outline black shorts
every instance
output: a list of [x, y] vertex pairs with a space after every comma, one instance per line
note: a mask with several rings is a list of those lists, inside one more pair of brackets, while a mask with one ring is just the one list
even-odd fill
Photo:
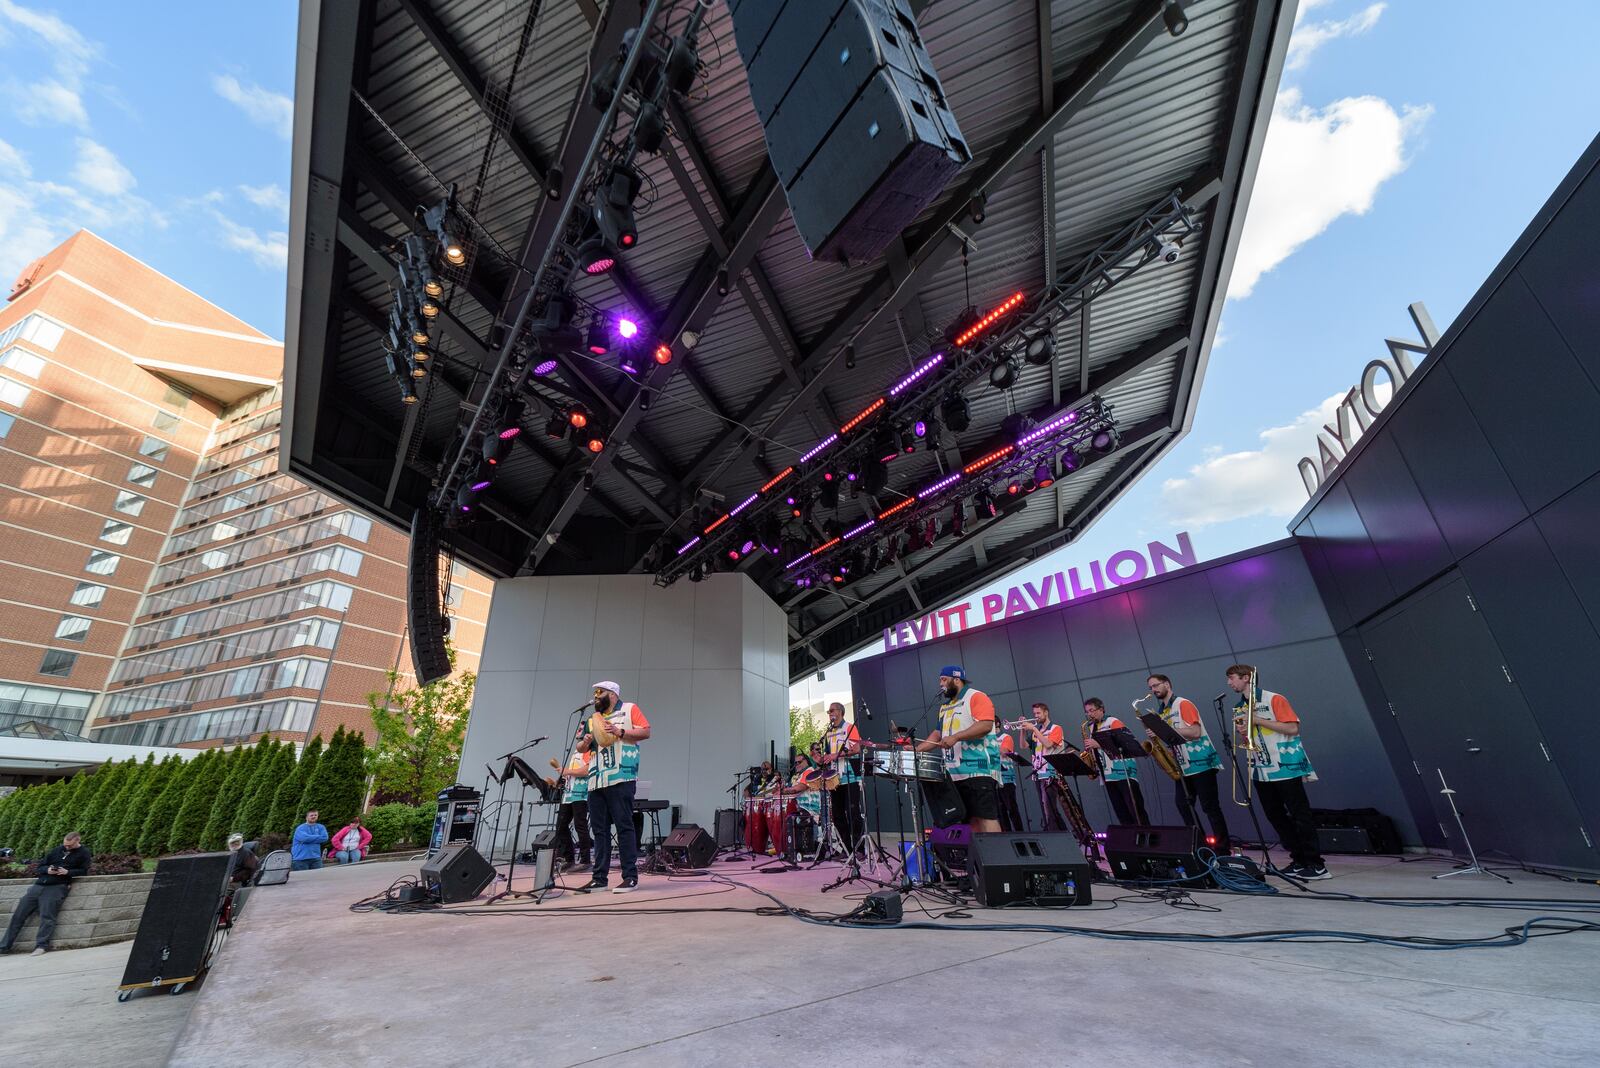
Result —
[[990, 776], [977, 776], [969, 778], [955, 780], [954, 784], [966, 808], [968, 820], [974, 819], [999, 820], [998, 783]]

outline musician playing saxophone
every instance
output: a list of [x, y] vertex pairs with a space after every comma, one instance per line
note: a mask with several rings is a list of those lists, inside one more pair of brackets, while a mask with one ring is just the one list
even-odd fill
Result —
[[1302, 744], [1299, 718], [1284, 695], [1261, 689], [1255, 681], [1255, 670], [1251, 665], [1237, 664], [1227, 668], [1226, 683], [1239, 697], [1234, 708], [1236, 754], [1244, 746], [1244, 731], [1254, 731], [1257, 745], [1251, 769], [1263, 810], [1293, 862], [1288, 874], [1297, 878], [1321, 880], [1330, 877], [1319, 850], [1314, 820], [1304, 784], [1317, 779]]
[[[1174, 751], [1183, 776], [1176, 784], [1176, 806], [1183, 824], [1190, 827], [1198, 826], [1195, 810], [1196, 801], [1205, 811], [1215, 843], [1213, 849], [1220, 856], [1230, 852], [1229, 834], [1218, 791], [1220, 758], [1193, 702], [1175, 695], [1170, 678], [1163, 674], [1153, 673], [1146, 679], [1150, 694], [1159, 702], [1159, 714], [1185, 742]], [[1148, 728], [1145, 734], [1156, 744], [1163, 744]]]
[[963, 668], [958, 665], [941, 667], [938, 683], [944, 700], [940, 708], [940, 726], [916, 746], [917, 752], [942, 749], [945, 767], [965, 805], [972, 833], [1000, 833], [998, 804], [999, 766], [999, 746], [993, 702], [987, 695], [969, 685]]
[[1055, 781], [1059, 776], [1055, 769], [1041, 758], [1045, 756], [1061, 754], [1066, 751], [1065, 734], [1062, 725], [1052, 723], [1048, 704], [1036, 701], [1031, 707], [1033, 722], [1027, 733], [1033, 750], [1035, 775], [1044, 822], [1044, 831], [1067, 831], [1069, 827], [1060, 805]]
[[1136, 758], [1112, 755], [1091, 735], [1120, 732], [1131, 742], [1132, 734], [1119, 718], [1107, 715], [1103, 701], [1096, 696], [1085, 700], [1083, 707], [1086, 718], [1084, 749], [1099, 752], [1102, 759], [1102, 778], [1119, 824], [1150, 824], [1138, 778]]

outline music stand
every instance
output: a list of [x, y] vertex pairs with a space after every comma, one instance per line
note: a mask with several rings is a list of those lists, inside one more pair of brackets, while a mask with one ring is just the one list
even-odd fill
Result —
[[540, 798], [540, 804], [559, 803], [560, 793], [533, 770], [520, 756], [513, 754], [508, 757], [502, 776], [502, 782], [515, 775], [521, 784], [517, 810], [517, 817], [506, 878], [507, 889], [489, 899], [488, 904], [505, 897], [537, 896], [544, 887], [527, 892], [517, 892], [512, 889], [527, 788], [533, 785]]
[[1181, 747], [1187, 742], [1163, 717], [1156, 713], [1141, 713], [1138, 717], [1139, 721], [1159, 739], [1170, 746]]
[[1108, 755], [1119, 758], [1138, 758], [1147, 755], [1130, 730], [1122, 729], [1092, 731], [1092, 737]]

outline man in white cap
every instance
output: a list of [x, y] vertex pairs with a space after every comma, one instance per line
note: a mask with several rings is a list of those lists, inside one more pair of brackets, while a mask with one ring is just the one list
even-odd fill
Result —
[[610, 745], [602, 746], [592, 734], [587, 734], [579, 749], [595, 753], [588, 772], [588, 812], [594, 845], [593, 879], [579, 890], [585, 892], [603, 889], [608, 885], [612, 828], [616, 830], [623, 879], [612, 893], [627, 893], [637, 888], [637, 835], [632, 811], [637, 782], [639, 762], [638, 743], [650, 737], [650, 725], [638, 705], [621, 700], [619, 683], [601, 680], [593, 685], [593, 708], [606, 718], [609, 733], [616, 737]]

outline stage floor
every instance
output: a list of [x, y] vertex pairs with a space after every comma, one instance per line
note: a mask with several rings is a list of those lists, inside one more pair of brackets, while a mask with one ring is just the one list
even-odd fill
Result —
[[[538, 906], [522, 903], [408, 914], [354, 913], [348, 905], [417, 870], [406, 864], [372, 863], [296, 874], [288, 885], [257, 890], [217, 966], [200, 989], [171, 1061], [174, 1065], [623, 1065], [788, 1064], [815, 1057], [873, 1064], [1176, 1064], [1422, 1066], [1592, 1064], [1600, 1044], [1600, 933], [1566, 934], [1511, 948], [1418, 951], [1376, 945], [1113, 942], [1068, 933], [960, 930], [981, 923], [1044, 922], [1106, 931], [1225, 932], [1306, 929], [1450, 937], [1490, 937], [1535, 915], [1561, 915], [1561, 909], [1413, 908], [1324, 900], [1290, 892], [1271, 897], [1196, 892], [1204, 911], [1186, 910], [1112, 886], [1096, 885], [1092, 907], [1054, 910], [972, 910], [970, 919], [943, 920], [952, 930], [833, 928], [739, 911], [773, 904], [759, 893], [701, 877], [646, 876], [634, 895], [560, 895]], [[1363, 895], [1460, 895], [1600, 901], [1600, 888], [1521, 873], [1510, 887], [1480, 875], [1430, 881], [1448, 860], [1335, 857], [1317, 890]], [[712, 869], [804, 909], [842, 913], [862, 895], [857, 887], [819, 893], [838, 869], [756, 875], [746, 861]], [[906, 919], [927, 918], [909, 898]]]

